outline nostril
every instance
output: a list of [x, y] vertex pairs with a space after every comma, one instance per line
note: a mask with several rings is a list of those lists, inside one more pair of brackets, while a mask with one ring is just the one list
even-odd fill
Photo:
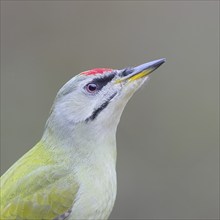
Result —
[[120, 75], [122, 77], [128, 76], [129, 75], [133, 72], [133, 68], [129, 67], [127, 68], [126, 68], [123, 70], [122, 71]]

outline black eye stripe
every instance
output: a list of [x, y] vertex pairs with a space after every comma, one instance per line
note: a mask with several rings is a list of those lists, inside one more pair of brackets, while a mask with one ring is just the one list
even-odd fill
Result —
[[115, 74], [110, 74], [110, 75], [102, 77], [103, 78], [96, 78], [91, 81], [90, 84], [94, 84], [93, 83], [97, 85], [99, 90], [100, 90], [106, 85], [114, 78]]

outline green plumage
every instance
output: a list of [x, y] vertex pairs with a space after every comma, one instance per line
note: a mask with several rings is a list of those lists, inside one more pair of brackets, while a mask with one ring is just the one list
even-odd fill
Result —
[[78, 187], [69, 171], [62, 166], [54, 162], [46, 147], [42, 143], [38, 143], [34, 148], [27, 153], [10, 168], [1, 178], [1, 210], [0, 219], [52, 219], [61, 215], [70, 210], [74, 202], [74, 200]]

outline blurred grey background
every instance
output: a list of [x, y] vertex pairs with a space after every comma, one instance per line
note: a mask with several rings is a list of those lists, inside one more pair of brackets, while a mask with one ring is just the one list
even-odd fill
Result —
[[54, 98], [59, 88], [72, 77], [79, 72], [97, 67], [123, 68], [165, 57], [168, 61], [152, 74], [151, 79], [130, 101], [122, 117], [117, 133], [118, 149], [117, 171], [118, 175], [118, 191], [117, 198], [111, 218], [137, 219], [190, 218], [205, 219], [218, 218], [219, 200], [219, 40], [219, 1], [80, 1], [1, 1], [1, 172], [3, 173], [20, 157], [26, 152], [40, 139]]

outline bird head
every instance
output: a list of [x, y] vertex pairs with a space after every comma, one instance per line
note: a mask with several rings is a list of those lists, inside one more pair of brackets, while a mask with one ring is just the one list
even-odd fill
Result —
[[147, 79], [149, 74], [152, 72], [165, 62], [165, 59], [161, 59], [143, 64], [136, 67], [131, 67], [120, 70], [105, 68], [100, 68], [86, 71], [77, 75], [70, 80], [61, 88], [56, 97], [54, 104], [52, 108], [50, 117], [47, 124], [51, 129], [55, 127], [64, 134], [78, 130], [85, 132], [87, 136], [90, 133], [99, 133], [105, 131], [108, 136], [110, 131], [115, 132], [121, 115], [126, 104], [134, 93]]

